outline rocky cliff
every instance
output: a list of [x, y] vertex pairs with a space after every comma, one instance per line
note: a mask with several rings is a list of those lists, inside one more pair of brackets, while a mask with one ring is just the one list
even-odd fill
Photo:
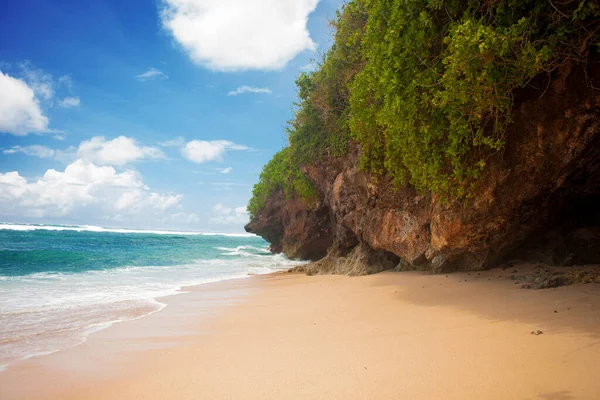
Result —
[[288, 257], [315, 261], [324, 257], [332, 244], [334, 236], [332, 230], [330, 210], [322, 199], [317, 206], [308, 206], [298, 200], [286, 199], [282, 191], [277, 191], [270, 196], [264, 208], [246, 227], [246, 231], [258, 234], [270, 243], [270, 250], [275, 253], [285, 253]]
[[564, 265], [600, 262], [600, 137], [600, 88], [600, 63], [591, 61], [585, 66], [564, 66], [550, 76], [537, 77], [527, 88], [515, 93], [513, 121], [508, 130], [505, 149], [489, 158], [484, 175], [468, 200], [445, 202], [430, 193], [419, 193], [409, 186], [394, 188], [389, 178], [372, 176], [359, 168], [359, 147], [354, 145], [345, 157], [326, 157], [302, 168], [321, 193], [317, 207], [309, 206], [298, 200], [286, 200], [280, 191], [271, 195], [265, 207], [245, 229], [269, 240], [273, 252], [283, 252], [291, 257], [321, 261], [308, 267], [310, 273], [326, 272], [360, 274], [376, 272], [386, 269], [417, 269], [437, 272], [484, 269], [512, 259], [519, 259]]

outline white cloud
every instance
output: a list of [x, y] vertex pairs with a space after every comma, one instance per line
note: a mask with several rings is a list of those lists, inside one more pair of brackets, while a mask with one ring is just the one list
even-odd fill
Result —
[[66, 75], [62, 75], [64, 76], [60, 76], [57, 80], [59, 86], [63, 86], [67, 88], [70, 92], [73, 88], [73, 82], [70, 76]]
[[145, 72], [136, 76], [137, 79], [141, 81], [145, 81], [157, 79], [168, 79], [168, 75], [165, 73], [155, 68], [150, 68]]
[[87, 141], [81, 142], [76, 153], [77, 158], [92, 162], [99, 165], [114, 165], [121, 166], [142, 159], [162, 159], [166, 158], [163, 152], [158, 147], [143, 146], [139, 145], [135, 139], [123, 136], [107, 141], [104, 137], [98, 136]]
[[232, 172], [232, 167], [228, 167], [224, 168], [217, 168], [217, 171], [222, 174], [230, 174], [228, 173]]
[[183, 157], [195, 163], [201, 163], [209, 161], [221, 161], [224, 153], [230, 150], [248, 150], [249, 148], [245, 146], [236, 144], [232, 142], [224, 140], [204, 141], [198, 140], [194, 140], [187, 143], [184, 148], [181, 149], [181, 153]]
[[[73, 81], [67, 74], [55, 80], [52, 75], [32, 65], [28, 60], [15, 65], [10, 74], [0, 71], [0, 133], [9, 133], [15, 135], [24, 136], [30, 133], [64, 133], [59, 130], [49, 128], [49, 118], [45, 115], [48, 108], [55, 107], [72, 108], [80, 105], [80, 98], [72, 95]], [[70, 94], [61, 100], [56, 100], [57, 90], [63, 97], [62, 91]], [[11, 69], [11, 65], [4, 63], [2, 67]]]
[[34, 89], [28, 85], [25, 81], [14, 78], [0, 71], [0, 132], [4, 132], [16, 135], [23, 136], [29, 133], [40, 133], [48, 131], [48, 125], [49, 121], [42, 111]]
[[228, 93], [228, 96], [236, 96], [245, 93], [260, 93], [271, 94], [272, 92], [269, 88], [265, 87], [265, 88], [254, 87], [243, 85], [245, 86], [238, 87], [237, 89], [233, 90]]
[[232, 208], [224, 206], [222, 203], [218, 203], [213, 206], [212, 211], [212, 215], [210, 221], [217, 224], [229, 225], [234, 224], [245, 224], [249, 219], [248, 213], [246, 207], [240, 207]]
[[193, 61], [201, 65], [217, 70], [278, 69], [282, 68], [299, 53], [305, 50], [313, 50], [317, 47], [310, 37], [307, 27], [308, 16], [316, 7], [319, 0], [162, 0], [161, 18], [164, 27], [184, 49]]
[[15, 146], [9, 149], [3, 151], [4, 154], [9, 154], [22, 153], [27, 155], [34, 156], [41, 158], [53, 158], [55, 155], [55, 150], [45, 146], [39, 145], [31, 145], [29, 146]]
[[21, 153], [32, 156], [43, 158], [53, 158], [66, 163], [70, 163], [76, 159], [80, 159], [86, 162], [92, 162], [98, 165], [109, 165], [122, 166], [143, 159], [165, 159], [166, 157], [162, 150], [157, 147], [145, 146], [140, 145], [135, 139], [123, 136], [118, 137], [107, 141], [104, 137], [98, 136], [86, 141], [81, 142], [78, 147], [70, 146], [65, 149], [53, 149], [43, 145], [17, 146], [3, 150], [3, 154], [12, 154]]
[[78, 107], [80, 104], [80, 98], [78, 97], [65, 97], [63, 100], [59, 101], [59, 105], [64, 108], [69, 108]]
[[121, 219], [128, 216], [137, 215], [147, 218], [151, 215], [163, 215], [166, 211], [177, 207], [182, 197], [181, 195], [161, 194], [153, 192], [143, 183], [141, 176], [137, 171], [129, 170], [120, 173], [110, 166], [100, 166], [81, 160], [76, 160], [62, 172], [51, 169], [47, 170], [44, 176], [30, 182], [16, 171], [0, 174], [0, 215], [20, 215], [31, 217], [95, 216], [100, 215], [106, 218]]
[[55, 134], [52, 138], [56, 140], [62, 141], [66, 139], [66, 136], [65, 135], [57, 134], [56, 136]]
[[163, 142], [160, 142], [159, 145], [163, 147], [183, 147], [185, 144], [185, 140], [183, 137], [179, 136], [171, 140]]
[[21, 74], [24, 79], [33, 90], [38, 97], [44, 100], [50, 100], [53, 98], [55, 91], [55, 84], [52, 75], [38, 68], [36, 68], [28, 61], [17, 64], [21, 70]]

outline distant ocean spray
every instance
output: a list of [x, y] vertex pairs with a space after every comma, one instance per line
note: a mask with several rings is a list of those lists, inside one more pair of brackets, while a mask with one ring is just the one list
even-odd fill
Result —
[[267, 252], [267, 243], [259, 237], [248, 235], [109, 229], [90, 226], [72, 226], [0, 224], [0, 370], [14, 362], [35, 356], [54, 352], [83, 342], [89, 334], [118, 322], [139, 318], [160, 310], [165, 306], [158, 298], [179, 293], [182, 287], [230, 279], [246, 277], [250, 274], [264, 274], [291, 267], [300, 263]]

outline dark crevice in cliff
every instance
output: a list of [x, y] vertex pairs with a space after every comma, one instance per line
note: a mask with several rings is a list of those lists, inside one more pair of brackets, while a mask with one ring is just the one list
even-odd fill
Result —
[[600, 191], [600, 135], [598, 131], [598, 120], [599, 110], [597, 106], [585, 119], [581, 117], [581, 131], [588, 132], [590, 139], [585, 148], [575, 159], [562, 169], [566, 172], [556, 180], [554, 192], [544, 192], [524, 207], [530, 209], [528, 218], [534, 222], [524, 220], [524, 226], [538, 226], [520, 240], [515, 240], [492, 265], [497, 265], [516, 260], [544, 263], [549, 265], [566, 266], [590, 264], [600, 264]]
[[578, 199], [571, 197], [563, 201], [564, 208], [560, 209], [553, 215], [549, 224], [531, 234], [513, 250], [502, 257], [497, 264], [519, 261], [560, 266], [574, 266], [590, 264], [600, 264], [600, 207], [600, 193], [586, 195]]

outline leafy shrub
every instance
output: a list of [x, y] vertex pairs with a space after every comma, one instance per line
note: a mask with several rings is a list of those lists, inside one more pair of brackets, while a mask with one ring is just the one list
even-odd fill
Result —
[[285, 148], [279, 152], [264, 166], [260, 176], [259, 182], [254, 186], [251, 199], [248, 206], [248, 210], [251, 218], [254, 218], [264, 206], [269, 196], [274, 192], [282, 190], [286, 198], [299, 198], [310, 204], [315, 202], [318, 198], [316, 189], [300, 169], [297, 164], [291, 161], [289, 148]]
[[[332, 25], [337, 28], [334, 43], [315, 71], [301, 74], [297, 80], [299, 103], [287, 130], [290, 144], [283, 155], [277, 155], [265, 168], [250, 204], [256, 214], [272, 190], [283, 188], [289, 195], [309, 198], [308, 182], [299, 167], [321, 157], [345, 155], [350, 140], [357, 142], [361, 149], [361, 167], [371, 173], [391, 176], [396, 186], [411, 184], [419, 190], [437, 193], [444, 199], [467, 197], [490, 156], [503, 148], [507, 129], [510, 123], [514, 89], [524, 87], [537, 75], [550, 72], [564, 63], [586, 61], [591, 48], [600, 48], [600, 8], [598, 0], [352, 0], [343, 6]], [[288, 180], [275, 176], [274, 161], [290, 175]]]
[[548, 72], [580, 51], [578, 39], [588, 23], [598, 27], [598, 4], [593, 1], [562, 1], [560, 10], [546, 0], [469, 1], [417, 0], [358, 0], [365, 4], [368, 15], [361, 51], [366, 65], [351, 84], [350, 125], [352, 135], [362, 146], [361, 166], [373, 173], [389, 173], [399, 186], [409, 182], [419, 189], [459, 198], [468, 195], [471, 186], [486, 165], [486, 157], [503, 147], [506, 129], [510, 122], [514, 88], [523, 87], [540, 72]]
[[348, 116], [349, 82], [361, 68], [362, 60], [358, 47], [360, 43], [361, 30], [366, 20], [364, 9], [360, 3], [349, 3], [338, 14], [337, 20], [332, 23], [337, 30], [335, 42], [326, 54], [315, 71], [302, 73], [296, 80], [298, 91], [298, 100], [293, 120], [288, 123], [287, 132], [290, 146], [276, 154], [264, 168], [258, 183], [254, 188], [253, 195], [248, 207], [251, 217], [255, 216], [263, 207], [270, 194], [277, 190], [283, 190], [288, 198], [299, 198], [311, 205], [317, 197], [317, 191], [299, 167], [325, 156], [341, 156], [346, 153], [350, 135], [347, 123]]
[[348, 125], [350, 92], [349, 83], [362, 68], [363, 62], [360, 51], [362, 32], [367, 16], [365, 9], [360, 2], [352, 2], [345, 5], [337, 14], [337, 19], [331, 23], [336, 30], [334, 43], [325, 55], [315, 71], [301, 74], [296, 81], [299, 100], [294, 118], [289, 124], [287, 131], [294, 158], [298, 163], [305, 164], [324, 156], [342, 156], [346, 154], [350, 133]]

